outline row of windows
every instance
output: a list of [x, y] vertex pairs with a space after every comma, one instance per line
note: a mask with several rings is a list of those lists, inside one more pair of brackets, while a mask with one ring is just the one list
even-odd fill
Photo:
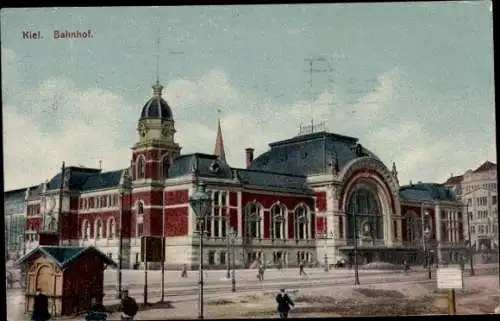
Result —
[[[244, 232], [244, 237], [257, 238], [262, 238], [263, 234], [262, 231], [264, 226], [263, 217], [263, 207], [257, 203], [250, 203], [245, 207], [246, 223], [246, 228]], [[299, 205], [293, 213], [294, 229], [294, 234], [297, 239], [305, 239], [314, 238], [314, 226], [309, 209], [304, 205]], [[287, 220], [285, 215], [286, 209], [282, 204], [276, 204], [270, 208], [270, 217], [271, 239], [284, 239], [285, 237], [286, 222]]]
[[40, 213], [40, 205], [36, 204], [38, 205], [28, 205], [27, 208], [27, 216], [32, 216], [39, 215]]
[[465, 189], [467, 193], [478, 189], [481, 188], [492, 190], [496, 190], [497, 188], [497, 184], [495, 183], [486, 183], [484, 184], [480, 184], [466, 185]]
[[[84, 240], [90, 238], [91, 227], [93, 230], [93, 236], [95, 239], [99, 239], [103, 238], [103, 232], [106, 227], [106, 239], [113, 239], [116, 237], [117, 233], [115, 219], [113, 218], [108, 219], [104, 225], [100, 218], [97, 218], [94, 223], [92, 227], [88, 220], [84, 220], [82, 227], [82, 231], [81, 236]], [[136, 237], [140, 237], [144, 235], [144, 226], [142, 222], [138, 222], [136, 225]]]
[[[479, 234], [487, 234], [489, 233], [490, 229], [491, 228], [487, 225], [477, 225], [479, 226], [471, 226], [471, 234], [476, 234], [476, 230], [478, 233]], [[497, 230], [494, 228], [492, 229], [491, 230], [493, 232]], [[477, 230], [476, 228], [477, 227]]]
[[482, 211], [477, 211], [477, 219], [487, 219], [488, 217], [488, 211], [484, 211], [480, 210]]
[[[474, 200], [474, 205], [479, 206], [488, 206], [488, 197], [486, 196], [481, 196], [483, 197], [472, 198], [468, 198], [467, 200], [467, 204], [468, 206], [472, 206]], [[497, 197], [498, 196], [494, 195], [492, 196], [491, 197], [491, 201], [490, 205], [494, 207], [497, 203]]]
[[86, 210], [90, 209], [115, 207], [117, 205], [118, 201], [118, 195], [107, 195], [103, 196], [89, 197], [81, 199], [80, 207]]
[[[97, 239], [101, 239], [103, 234], [103, 229], [106, 228], [106, 237], [109, 239], [113, 239], [116, 234], [116, 226], [114, 218], [107, 219], [105, 227], [102, 222], [98, 217], [93, 224], [94, 238]], [[88, 239], [90, 235], [91, 226], [88, 220], [84, 220], [82, 226], [82, 232], [81, 234], [83, 239]]]

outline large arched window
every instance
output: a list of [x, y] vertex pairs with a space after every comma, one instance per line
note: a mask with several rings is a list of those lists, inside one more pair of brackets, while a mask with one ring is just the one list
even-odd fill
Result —
[[144, 206], [142, 202], [140, 201], [139, 201], [136, 203], [136, 207], [137, 215], [141, 215], [144, 214]]
[[270, 210], [271, 228], [271, 238], [274, 239], [284, 239], [285, 237], [285, 210], [283, 206], [278, 204], [273, 206]]
[[136, 204], [136, 214], [137, 212], [136, 219], [136, 236], [139, 237], [143, 236], [144, 230], [143, 222], [144, 206], [143, 202], [139, 200]]
[[115, 235], [115, 231], [116, 227], [115, 226], [115, 222], [114, 218], [109, 218], [107, 222], [107, 235], [108, 239], [113, 239]]
[[253, 202], [246, 205], [245, 209], [246, 223], [246, 227], [245, 236], [258, 239], [262, 238], [261, 224], [262, 218], [261, 214], [262, 212], [262, 207], [257, 202]]
[[146, 164], [146, 160], [145, 162], [144, 156], [141, 155], [137, 157], [136, 170], [136, 179], [141, 179], [145, 178]]
[[89, 238], [90, 230], [90, 224], [88, 220], [84, 220], [82, 226], [82, 235], [83, 239], [87, 239]]
[[351, 193], [348, 199], [348, 203], [347, 210], [348, 214], [347, 221], [347, 237], [351, 239], [356, 235], [356, 237], [364, 237], [374, 239], [383, 239], [384, 235], [383, 230], [383, 218], [377, 197], [374, 192], [365, 188], [358, 188]]
[[406, 229], [407, 241], [411, 242], [420, 241], [422, 236], [421, 232], [422, 230], [422, 223], [421, 219], [419, 219], [415, 213], [411, 212], [410, 212], [406, 214]]
[[94, 231], [95, 240], [96, 239], [100, 239], [102, 235], [102, 223], [101, 219], [97, 218], [95, 222]]
[[303, 205], [301, 205], [295, 209], [294, 216], [294, 224], [295, 238], [299, 240], [307, 240], [309, 237], [309, 220], [307, 216], [307, 208]]

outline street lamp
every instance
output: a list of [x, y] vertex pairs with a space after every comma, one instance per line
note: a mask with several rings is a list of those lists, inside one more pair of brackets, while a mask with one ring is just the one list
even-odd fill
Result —
[[423, 237], [423, 245], [425, 257], [426, 264], [428, 275], [428, 279], [432, 279], [431, 265], [430, 262], [430, 254], [429, 241], [431, 234], [431, 232], [429, 224], [429, 212], [427, 211], [426, 210], [423, 219], [424, 226]]
[[[231, 257], [230, 250], [231, 252], [230, 246], [231, 236], [230, 238], [231, 231], [228, 232], [226, 236], [227, 253], [226, 272], [226, 278], [229, 279], [231, 278], [231, 273], [230, 275], [231, 267]], [[229, 213], [228, 212], [226, 218], [225, 222], [226, 226], [226, 231], [230, 230], [229, 229], [230, 223]]]
[[206, 192], [206, 187], [204, 183], [200, 183], [196, 185], [196, 190], [193, 194], [189, 199], [189, 203], [195, 214], [198, 222], [200, 223], [199, 226], [199, 310], [198, 319], [204, 319], [203, 292], [204, 288], [203, 271], [203, 244], [204, 232], [205, 228], [204, 221], [209, 214], [211, 210], [211, 203], [212, 201], [210, 197]]
[[232, 288], [232, 292], [236, 292], [236, 288], [235, 271], [235, 264], [236, 260], [235, 249], [235, 240], [237, 236], [237, 231], [236, 229], [232, 229], [232, 231], [228, 234], [231, 240], [232, 251], [231, 255], [232, 261], [232, 275], [231, 280]]
[[359, 276], [358, 255], [358, 242], [357, 213], [357, 203], [358, 199], [357, 198], [357, 194], [356, 194], [354, 210], [352, 213], [354, 222], [353, 226], [354, 232], [354, 255], [355, 275], [355, 285], [360, 285]]
[[470, 272], [470, 276], [474, 276], [475, 274], [473, 263], [473, 253], [471, 235], [471, 231], [470, 218], [468, 208], [469, 204], [467, 202], [466, 205], [466, 213], [465, 213], [467, 216], [467, 231], [468, 235], [469, 247]]

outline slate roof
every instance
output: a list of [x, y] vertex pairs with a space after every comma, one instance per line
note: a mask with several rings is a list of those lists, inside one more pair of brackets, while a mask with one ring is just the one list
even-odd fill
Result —
[[[23, 187], [25, 188], [21, 188], [4, 192], [4, 202], [15, 201], [19, 200], [20, 199], [24, 200], [26, 190], [28, 187]], [[30, 189], [35, 189], [39, 186], [37, 185], [38, 186], [33, 186], [29, 187]]]
[[474, 171], [475, 173], [489, 171], [497, 168], [496, 164], [489, 161], [486, 161], [475, 170]]
[[407, 200], [410, 201], [448, 201], [453, 202], [457, 201], [456, 195], [451, 189], [447, 187], [442, 184], [432, 183], [417, 183], [419, 184], [408, 185], [400, 187], [399, 192], [400, 200], [403, 201]]
[[[340, 169], [352, 160], [358, 157], [353, 147], [359, 142], [357, 138], [326, 132], [320, 132], [298, 136], [293, 138], [269, 144], [270, 150], [257, 157], [252, 163], [249, 169], [255, 170], [298, 175], [306, 175], [319, 174], [329, 170], [328, 164], [331, 160], [336, 158]], [[378, 157], [362, 146], [362, 151], [367, 155], [378, 159]]]
[[463, 179], [463, 175], [460, 175], [456, 176], [452, 176], [443, 184], [446, 185], [457, 185], [461, 183]]
[[69, 264], [74, 261], [88, 251], [94, 251], [101, 259], [104, 263], [108, 265], [117, 266], [115, 262], [103, 253], [93, 246], [85, 247], [56, 246], [39, 246], [28, 253], [17, 261], [18, 264], [21, 264], [34, 255], [40, 252], [48, 257], [55, 263], [60, 267], [63, 268]]
[[[174, 159], [173, 163], [169, 169], [169, 178], [173, 178], [193, 173], [193, 169], [197, 169], [198, 175], [201, 177], [232, 179], [232, 169], [226, 162], [218, 160], [218, 156], [209, 154], [197, 153], [182, 155]], [[218, 170], [213, 170], [217, 168], [214, 168], [218, 166]], [[218, 164], [215, 167], [214, 164]]]
[[[106, 172], [103, 172], [99, 169], [95, 169], [79, 167], [69, 167], [64, 170], [69, 172], [70, 177], [69, 186], [70, 190], [83, 191], [118, 187], [123, 170], [118, 170]], [[60, 185], [61, 173], [59, 173], [48, 182], [47, 190], [51, 190], [58, 189]]]
[[[217, 155], [196, 153], [178, 156], [169, 169], [169, 177], [172, 178], [190, 174], [196, 169], [199, 177], [210, 178], [233, 179], [233, 171], [242, 184], [247, 185], [259, 186], [267, 188], [285, 188], [295, 190], [302, 193], [314, 193], [306, 185], [306, 177], [302, 175], [296, 175], [257, 170], [232, 168], [226, 162], [219, 160]], [[219, 166], [219, 170], [214, 172], [213, 168], [214, 163]]]
[[295, 190], [302, 193], [309, 194], [314, 194], [314, 191], [307, 187], [307, 183], [306, 176], [292, 175], [288, 174], [276, 173], [244, 169], [236, 169], [238, 178], [242, 184], [247, 185], [259, 186], [269, 188], [282, 188]]

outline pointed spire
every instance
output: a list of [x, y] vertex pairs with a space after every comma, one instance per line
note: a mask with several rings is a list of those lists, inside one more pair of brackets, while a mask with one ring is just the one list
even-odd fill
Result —
[[[224, 146], [222, 134], [220, 117], [219, 119], [216, 138], [214, 151], [214, 155], [217, 155], [219, 159], [220, 160], [225, 162], [226, 160]], [[220, 113], [220, 110], [217, 111]]]

